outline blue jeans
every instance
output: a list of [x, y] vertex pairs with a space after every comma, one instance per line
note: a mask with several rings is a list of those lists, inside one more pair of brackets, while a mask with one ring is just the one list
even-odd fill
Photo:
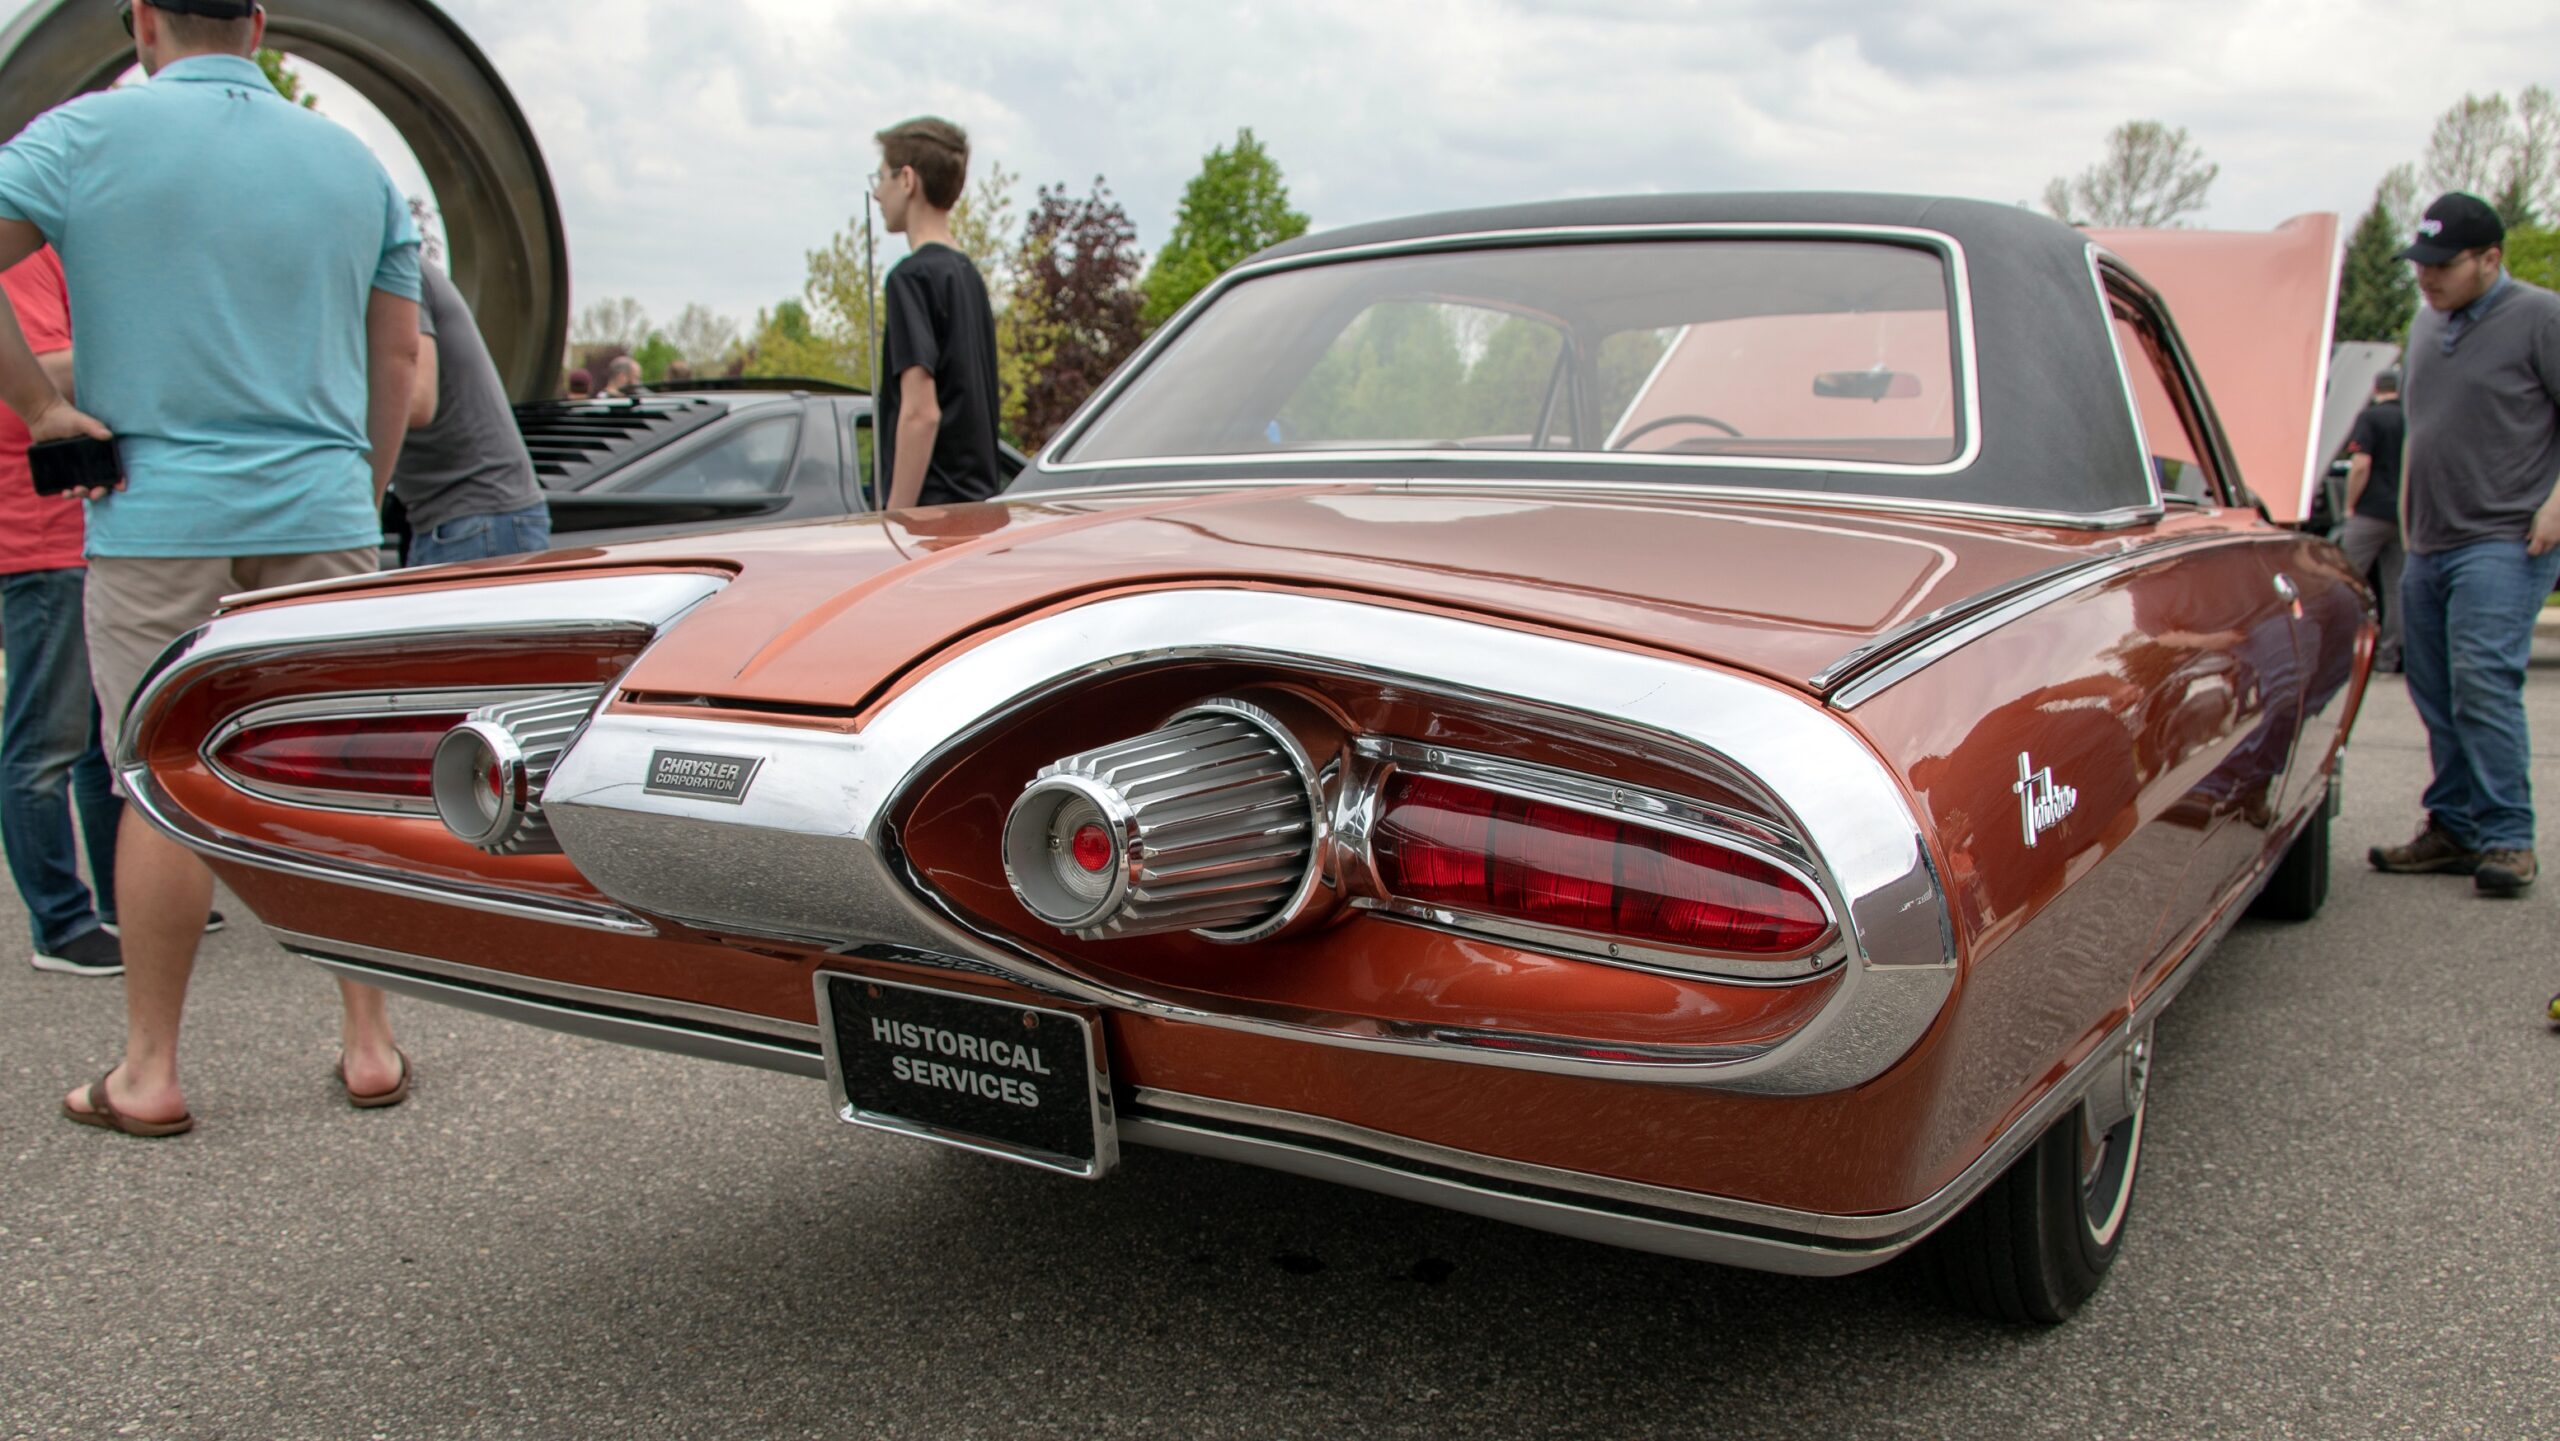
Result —
[[[0, 837], [38, 949], [53, 953], [114, 915], [113, 877], [116, 833], [122, 810], [100, 742], [98, 707], [92, 691], [83, 615], [84, 571], [74, 567], [0, 576], [0, 630], [7, 656], [5, 699], [0, 701]], [[97, 890], [95, 906], [78, 873], [72, 813], [75, 804]]]
[[413, 567], [502, 557], [546, 550], [550, 541], [550, 516], [546, 502], [540, 502], [512, 512], [463, 516], [411, 536], [406, 564]]
[[2402, 656], [2408, 689], [2427, 731], [2434, 774], [2423, 801], [2434, 822], [2474, 850], [2532, 850], [2536, 840], [2529, 779], [2530, 755], [2523, 690], [2536, 618], [2560, 573], [2560, 549], [2532, 558], [2522, 540], [2499, 540], [2406, 557], [2401, 593], [2404, 611]]

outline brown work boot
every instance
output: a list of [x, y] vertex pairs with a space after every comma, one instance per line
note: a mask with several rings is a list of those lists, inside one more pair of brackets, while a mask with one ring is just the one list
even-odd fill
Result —
[[2508, 897], [2518, 896], [2535, 882], [2538, 871], [2536, 855], [2531, 849], [2518, 850], [2491, 850], [2480, 854], [2474, 876], [2476, 890], [2486, 895]]
[[2477, 870], [2484, 857], [2462, 844], [2430, 818], [2419, 834], [2406, 844], [2392, 847], [2371, 847], [2368, 853], [2369, 862], [2375, 869], [2390, 873], [2409, 874], [2441, 873], [2470, 874]]

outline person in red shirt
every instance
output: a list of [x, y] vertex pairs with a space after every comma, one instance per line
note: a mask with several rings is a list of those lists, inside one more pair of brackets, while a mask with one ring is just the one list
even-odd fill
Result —
[[[20, 418], [0, 405], [0, 637], [6, 640], [5, 694], [0, 696], [0, 845], [29, 917], [35, 967], [51, 972], [102, 976], [122, 973], [119, 941], [103, 927], [114, 916], [113, 863], [121, 808], [100, 743], [98, 706], [93, 694], [84, 626], [84, 511], [78, 499], [35, 494], [27, 457], [30, 435]], [[71, 330], [64, 270], [48, 247], [0, 275], [31, 348], [67, 395], [71, 388]], [[72, 818], [75, 803], [97, 895], [81, 884]]]

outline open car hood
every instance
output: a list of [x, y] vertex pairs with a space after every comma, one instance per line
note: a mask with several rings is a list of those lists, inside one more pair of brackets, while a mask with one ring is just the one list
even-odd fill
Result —
[[2093, 241], [2120, 257], [2165, 297], [2213, 402], [2246, 483], [2277, 522], [2298, 522], [2307, 516], [2329, 456], [2321, 450], [2321, 423], [2340, 272], [2339, 221], [2335, 214], [2315, 213], [2292, 218], [2268, 233], [2157, 229], [2090, 230]]
[[1859, 646], [1932, 610], [2121, 542], [2121, 537], [1973, 522], [1679, 498], [1405, 490], [1372, 484], [1315, 484], [1187, 494], [1087, 492], [549, 554], [494, 571], [699, 563], [735, 570], [736, 579], [677, 625], [624, 681], [634, 694], [854, 714], [930, 657], [1031, 614], [1107, 594], [1186, 587], [1286, 589], [1478, 615], [1731, 665], [1801, 688]]

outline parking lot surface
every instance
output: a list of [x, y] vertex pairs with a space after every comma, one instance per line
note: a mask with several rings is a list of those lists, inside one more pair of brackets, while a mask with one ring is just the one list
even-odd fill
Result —
[[[0, 1437], [1343, 1437], [2516, 1437], [2560, 1435], [2560, 1039], [2537, 1016], [2560, 981], [2560, 880], [2521, 903], [2476, 900], [2465, 879], [2375, 876], [2361, 852], [2415, 828], [2424, 740], [2396, 678], [2381, 677], [2355, 736], [2330, 907], [2309, 925], [2242, 924], [2163, 1021], [2139, 1194], [2121, 1264], [2078, 1320], [2047, 1332], [2000, 1329], [1945, 1310], [1897, 1267], [1833, 1282], [1766, 1276], [1621, 1252], [1233, 1165], [1132, 1148], [1114, 1177], [1092, 1186], [835, 1123], [817, 1083], [572, 1039], [411, 1001], [394, 1002], [420, 1081], [406, 1107], [356, 1114], [337, 1095], [331, 983], [274, 948], [240, 905], [203, 954], [184, 1043], [196, 1134], [149, 1144], [65, 1124], [55, 1098], [108, 1064], [121, 1034], [118, 983], [36, 974], [23, 963], [13, 894], [0, 924], [0, 1433]], [[2531, 692], [2546, 813], [2560, 802], [2560, 670], [2537, 669]]]

